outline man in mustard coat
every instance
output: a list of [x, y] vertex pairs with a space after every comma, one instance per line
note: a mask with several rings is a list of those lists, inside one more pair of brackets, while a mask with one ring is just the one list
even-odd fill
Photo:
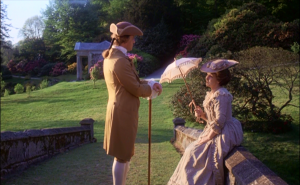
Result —
[[131, 51], [135, 42], [134, 35], [142, 36], [143, 34], [140, 29], [128, 22], [118, 22], [120, 23], [110, 25], [110, 32], [112, 32], [112, 41], [109, 49], [103, 52], [104, 62], [103, 68], [105, 80], [107, 86], [109, 97], [107, 107], [105, 126], [104, 141], [103, 148], [106, 150], [107, 154], [115, 157], [112, 168], [113, 180], [114, 185], [125, 185], [126, 178], [129, 167], [129, 162], [134, 153], [134, 145], [136, 137], [138, 124], [138, 111], [140, 103], [139, 97], [145, 97], [152, 98], [158, 95], [162, 92], [162, 87], [158, 82], [152, 81], [141, 81], [139, 78], [134, 65], [131, 60], [127, 56], [127, 51]]

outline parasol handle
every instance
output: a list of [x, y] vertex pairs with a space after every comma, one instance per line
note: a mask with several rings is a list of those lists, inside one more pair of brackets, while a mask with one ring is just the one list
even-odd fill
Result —
[[178, 66], [180, 72], [184, 81], [188, 91], [192, 100], [194, 107], [195, 109], [196, 107], [194, 100], [192, 96], [192, 94], [189, 88], [185, 79], [181, 70], [180, 66]]

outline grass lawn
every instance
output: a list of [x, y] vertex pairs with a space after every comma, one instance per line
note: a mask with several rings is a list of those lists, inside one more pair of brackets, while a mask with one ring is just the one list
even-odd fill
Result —
[[[25, 171], [9, 179], [2, 179], [1, 184], [20, 184], [24, 185], [35, 184], [112, 184], [111, 167], [113, 160], [112, 156], [107, 156], [102, 148], [107, 98], [106, 86], [104, 80], [96, 81], [96, 88], [93, 89], [93, 81], [69, 82], [61, 82], [48, 88], [32, 92], [31, 97], [27, 97], [26, 93], [5, 97], [1, 97], [1, 131], [22, 131], [28, 129], [33, 129], [77, 126], [81, 120], [89, 117], [95, 119], [94, 130], [97, 143], [88, 144], [56, 156], [46, 161], [30, 167]], [[293, 124], [294, 130], [288, 133], [279, 135], [245, 132], [243, 146], [275, 172], [289, 184], [299, 184], [299, 112], [298, 108], [291, 107], [284, 111], [291, 112], [295, 120]], [[152, 132], [151, 165], [151, 184], [166, 184], [176, 167], [180, 158], [180, 156], [170, 143], [173, 133], [173, 125], [172, 120], [174, 117], [169, 107], [169, 102], [170, 98], [183, 84], [183, 80], [177, 80], [171, 84], [163, 83], [163, 94], [152, 101]], [[135, 155], [131, 161], [130, 170], [127, 179], [127, 184], [134, 185], [142, 185], [147, 184], [148, 135], [148, 101], [142, 98], [139, 113], [139, 124], [135, 147]], [[299, 104], [299, 96], [298, 94], [293, 104]], [[189, 127], [195, 123], [186, 123]], [[280, 101], [280, 95], [278, 101]]]

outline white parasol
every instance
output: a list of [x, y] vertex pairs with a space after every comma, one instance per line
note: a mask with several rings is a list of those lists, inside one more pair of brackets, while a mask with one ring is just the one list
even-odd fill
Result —
[[[182, 58], [178, 60], [175, 59], [174, 62], [173, 62], [169, 65], [167, 67], [161, 76], [160, 83], [166, 82], [170, 83], [174, 80], [176, 79], [183, 78], [183, 79], [188, 90], [192, 100], [193, 100], [193, 97], [187, 84], [185, 78], [190, 71], [196, 68], [198, 68], [198, 64], [202, 61], [202, 58], [195, 58], [189, 57], [187, 58]], [[193, 102], [193, 103], [195, 107], [194, 100]]]

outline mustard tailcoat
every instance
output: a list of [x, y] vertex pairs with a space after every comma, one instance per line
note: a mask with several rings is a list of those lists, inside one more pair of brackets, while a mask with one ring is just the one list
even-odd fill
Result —
[[129, 161], [134, 154], [134, 145], [136, 137], [138, 124], [138, 111], [140, 104], [139, 97], [149, 97], [152, 91], [151, 88], [146, 81], [140, 81], [140, 80], [133, 64], [120, 50], [112, 48], [110, 49], [108, 57], [104, 60], [103, 69], [109, 97], [107, 107], [105, 126], [104, 141], [103, 148], [106, 150], [107, 154], [123, 160]]

